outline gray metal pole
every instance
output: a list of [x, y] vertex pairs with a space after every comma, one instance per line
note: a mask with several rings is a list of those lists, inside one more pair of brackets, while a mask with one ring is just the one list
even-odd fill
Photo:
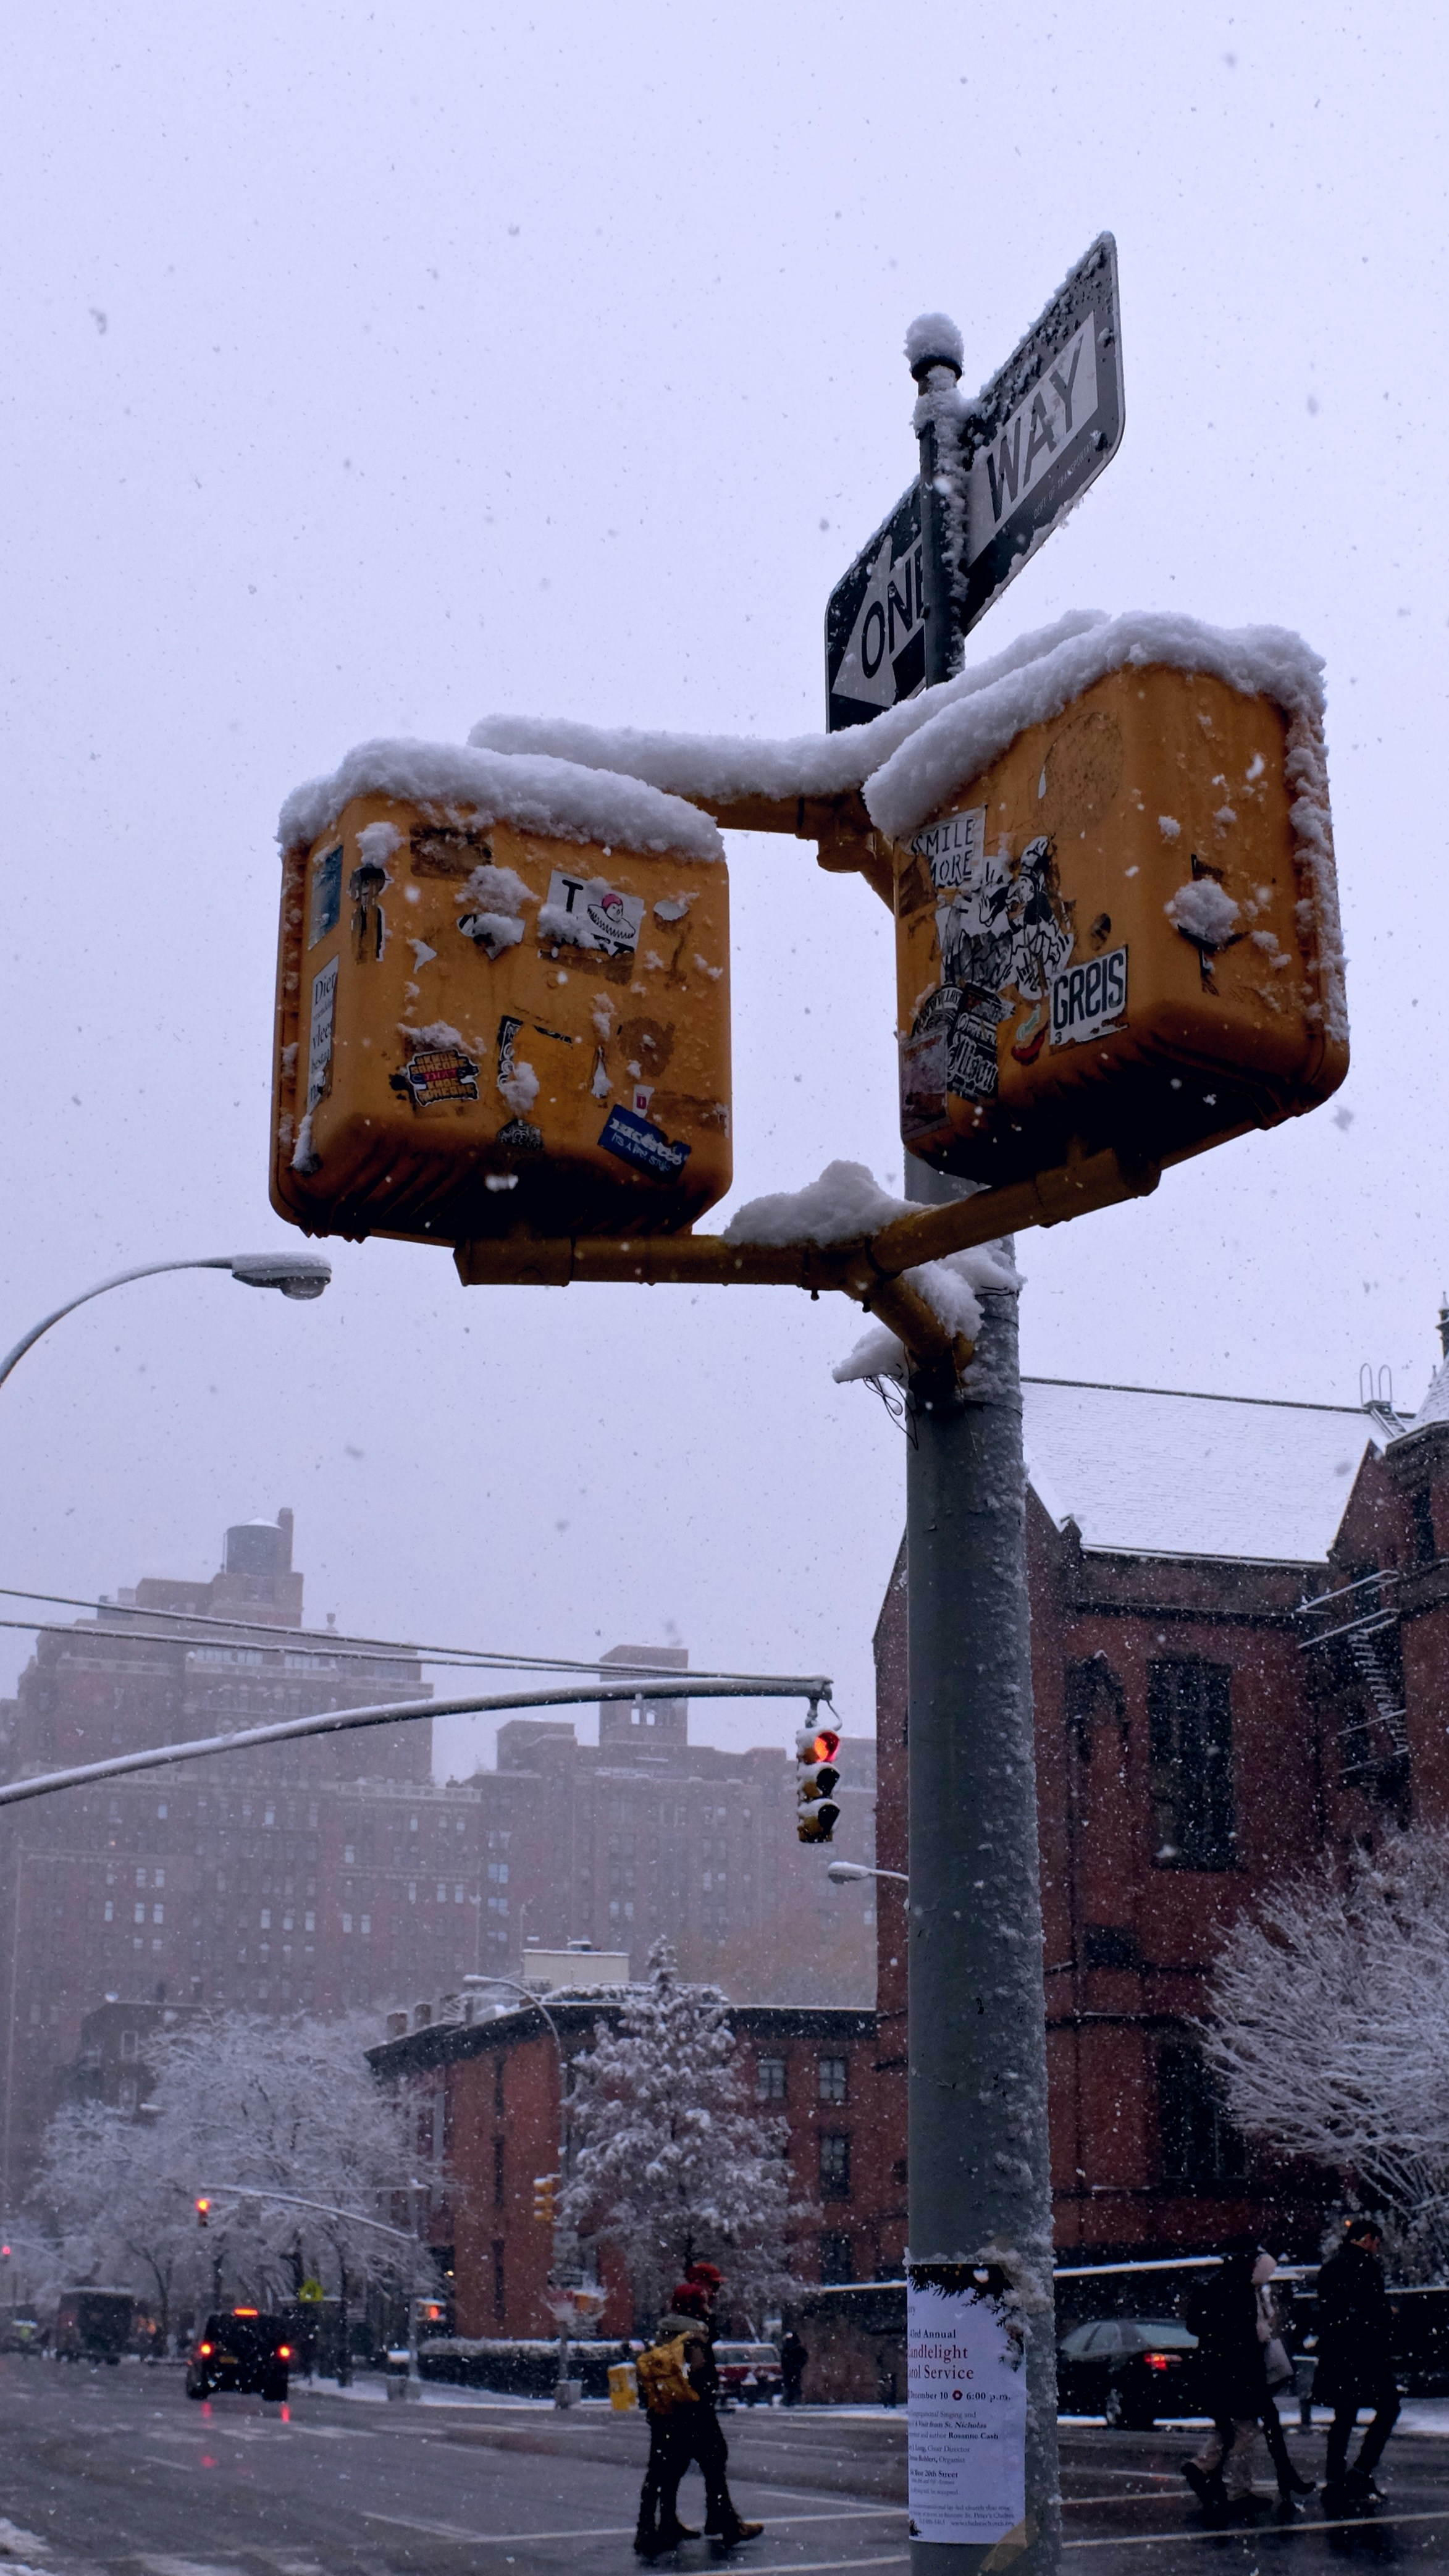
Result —
[[[988, 2566], [1038, 2576], [1061, 2567], [1042, 1948], [1016, 1292], [985, 1292], [981, 1334], [959, 1405], [914, 1406], [908, 1459], [910, 1936], [909, 1967], [909, 2214], [911, 2262], [1000, 2266], [1027, 2327], [1025, 2524], [1003, 2544], [913, 2540], [915, 2576], [959, 2576]], [[961, 1187], [906, 1155], [908, 1193], [937, 1204]]]

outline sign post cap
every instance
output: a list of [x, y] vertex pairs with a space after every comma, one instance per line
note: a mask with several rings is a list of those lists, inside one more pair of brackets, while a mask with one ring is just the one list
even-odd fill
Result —
[[964, 356], [964, 339], [958, 326], [944, 313], [932, 312], [917, 316], [908, 326], [904, 346], [910, 372], [918, 384], [923, 384], [930, 369], [937, 366], [948, 367], [959, 380]]

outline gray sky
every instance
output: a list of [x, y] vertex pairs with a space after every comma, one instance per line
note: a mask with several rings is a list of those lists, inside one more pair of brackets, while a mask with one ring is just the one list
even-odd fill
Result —
[[[825, 594], [914, 468], [903, 327], [928, 305], [957, 316], [971, 382], [991, 373], [1099, 227], [1119, 239], [1128, 424], [1120, 457], [977, 633], [983, 653], [1068, 606], [1162, 606], [1296, 626], [1328, 657], [1329, 739], [1356, 1052], [1343, 1106], [1169, 1174], [1155, 1200], [1022, 1241], [1024, 1363], [1039, 1372], [1352, 1401], [1361, 1360], [1391, 1364], [1401, 1402], [1423, 1391], [1445, 1271], [1441, 828], [1419, 803], [1443, 730], [1445, 457], [1443, 19], [1427, 9], [1107, 6], [1018, 16], [1000, 8], [556, 6], [64, 5], [7, 17], [6, 510], [7, 1199], [0, 1340], [69, 1291], [126, 1262], [290, 1241], [264, 1189], [279, 803], [290, 787], [378, 731], [457, 739], [487, 709], [772, 733], [820, 725]], [[834, 1669], [849, 1725], [870, 1723], [868, 1637], [903, 1517], [903, 1445], [870, 1392], [830, 1384], [856, 1310], [779, 1291], [463, 1291], [438, 1252], [337, 1244], [335, 1288], [311, 1309], [200, 1276], [132, 1288], [63, 1326], [4, 1389], [3, 1579], [87, 1594], [152, 1571], [211, 1573], [226, 1521], [293, 1504], [312, 1611], [358, 1627], [577, 1655], [674, 1627], [700, 1662]], [[738, 1196], [805, 1181], [838, 1153], [897, 1176], [889, 918], [873, 896], [787, 841], [732, 844]], [[778, 1738], [787, 1720], [743, 1712], [700, 1728], [721, 1742]]]

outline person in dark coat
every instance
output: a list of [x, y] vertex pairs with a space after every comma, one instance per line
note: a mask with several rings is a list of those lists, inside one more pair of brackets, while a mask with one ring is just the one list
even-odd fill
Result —
[[1254, 2271], [1264, 2250], [1250, 2240], [1235, 2247], [1192, 2293], [1185, 2319], [1199, 2343], [1198, 2362], [1205, 2406], [1213, 2418], [1213, 2430], [1199, 2454], [1180, 2463], [1183, 2475], [1210, 2513], [1262, 2503], [1252, 2486], [1252, 2453], [1257, 2430], [1269, 2400], [1264, 2345], [1258, 2331], [1260, 2314]]
[[683, 2365], [694, 2399], [657, 2418], [651, 2410], [651, 2444], [635, 2544], [636, 2553], [649, 2558], [696, 2534], [678, 2520], [677, 2498], [680, 2479], [691, 2462], [699, 2467], [705, 2482], [706, 2510], [705, 2531], [729, 2549], [760, 2535], [763, 2525], [740, 2517], [727, 2484], [728, 2446], [716, 2412], [718, 2381], [710, 2328], [711, 2290], [705, 2273], [718, 2285], [720, 2277], [711, 2267], [697, 2265], [673, 2293], [671, 2311], [660, 2322], [657, 2339], [660, 2344], [684, 2337]]
[[[1324, 2503], [1330, 2511], [1337, 2502], [1373, 2502], [1381, 2497], [1373, 2475], [1399, 2412], [1400, 2399], [1391, 2364], [1392, 2316], [1380, 2254], [1383, 2234], [1373, 2219], [1349, 2221], [1342, 2246], [1321, 2268], [1318, 2278], [1318, 2359], [1312, 2399], [1334, 2410], [1327, 2445]], [[1351, 2471], [1347, 2467], [1347, 2449], [1360, 2406], [1374, 2410]]]
[[779, 2348], [784, 2406], [791, 2407], [798, 2405], [801, 2397], [803, 2371], [809, 2359], [809, 2352], [792, 2326], [783, 2336]]

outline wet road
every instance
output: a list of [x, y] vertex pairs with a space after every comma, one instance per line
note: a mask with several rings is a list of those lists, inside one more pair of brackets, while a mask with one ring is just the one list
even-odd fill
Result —
[[[0, 2360], [0, 2576], [120, 2576], [476, 2576], [633, 2570], [634, 2511], [647, 2440], [643, 2423], [590, 2405], [560, 2417], [550, 2410], [464, 2402], [383, 2403], [377, 2382], [353, 2397], [301, 2387], [285, 2412], [242, 2397], [188, 2404], [178, 2372], [129, 2366], [93, 2372], [36, 2360]], [[1371, 2521], [1328, 2526], [1314, 2498], [1300, 2522], [1222, 2533], [1205, 2532], [1174, 2468], [1185, 2437], [1063, 2427], [1066, 2567], [1087, 2576], [1208, 2576], [1208, 2569], [1302, 2576], [1348, 2561], [1449, 2574], [1449, 2440], [1401, 2437], [1390, 2449], [1391, 2503]], [[794, 2415], [739, 2413], [727, 2418], [736, 2501], [767, 2531], [731, 2562], [757, 2576], [811, 2576], [907, 2566], [903, 2418], [805, 2409]], [[724, 2562], [703, 2539], [661, 2563], [676, 2576]], [[1308, 2474], [1321, 2470], [1322, 2433], [1292, 2439]], [[700, 2498], [694, 2477], [680, 2495], [687, 2519]]]

